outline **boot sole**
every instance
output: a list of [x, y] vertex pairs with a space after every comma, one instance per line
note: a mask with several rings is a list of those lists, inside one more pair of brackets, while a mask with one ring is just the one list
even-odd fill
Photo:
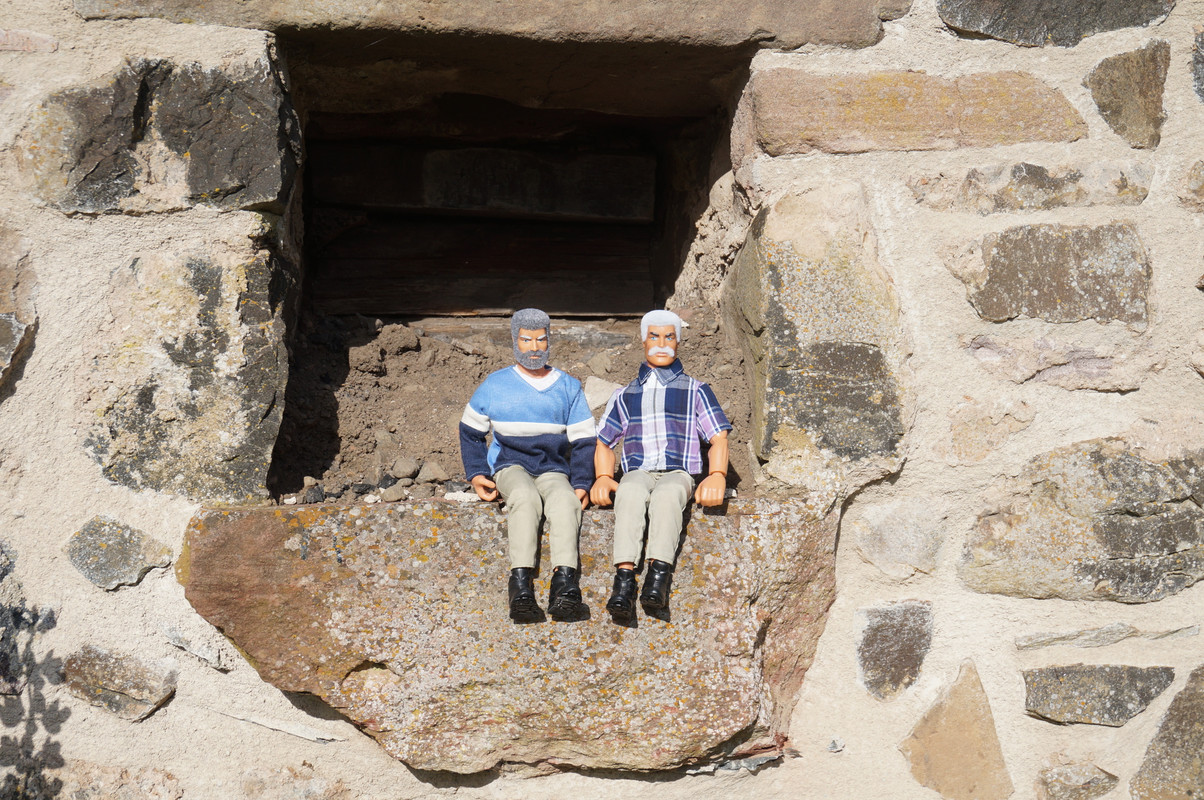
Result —
[[662, 610], [668, 606], [667, 600], [662, 598], [647, 598], [641, 597], [640, 600], [641, 604], [645, 609], [656, 610]]
[[519, 599], [510, 605], [509, 617], [516, 622], [531, 622], [539, 620], [540, 610], [536, 602], [532, 599]]
[[632, 622], [635, 618], [635, 611], [633, 607], [628, 607], [624, 605], [612, 604], [608, 603], [606, 607], [614, 622], [623, 624]]
[[582, 601], [577, 601], [566, 598], [559, 598], [549, 603], [548, 612], [551, 617], [558, 621], [563, 621], [571, 619], [577, 616], [584, 605]]

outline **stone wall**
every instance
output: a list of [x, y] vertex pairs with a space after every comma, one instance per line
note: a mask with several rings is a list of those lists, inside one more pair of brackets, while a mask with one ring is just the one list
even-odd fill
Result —
[[[0, 731], [5, 796], [159, 798], [609, 797], [623, 792], [682, 797], [983, 798], [1187, 797], [1199, 792], [1204, 648], [1199, 632], [1204, 553], [1204, 332], [1199, 321], [1204, 225], [1204, 2], [937, 1], [794, 4], [626, 4], [603, 20], [580, 4], [507, 5], [486, 21], [450, 4], [392, 4], [16, 0], [0, 22]], [[748, 495], [719, 518], [699, 517], [682, 572], [681, 615], [624, 634], [598, 614], [565, 630], [467, 622], [500, 609], [497, 517], [440, 501], [343, 513], [337, 524], [261, 506], [287, 380], [287, 334], [300, 273], [297, 187], [305, 153], [276, 34], [317, 42], [326, 29], [363, 49], [382, 36], [479, 35], [518, 53], [527, 39], [557, 53], [577, 42], [751, 59], [747, 81], [732, 99], [731, 165], [716, 178], [675, 298], [682, 307], [712, 302], [755, 396]], [[587, 598], [601, 612], [606, 512], [590, 513]], [[294, 602], [229, 586], [299, 586]], [[580, 107], [599, 108], [616, 90], [592, 81]], [[409, 69], [395, 48], [371, 81]], [[221, 518], [239, 539], [201, 541]], [[472, 561], [456, 560], [455, 543], [476, 537]], [[449, 612], [449, 585], [476, 598]], [[729, 80], [696, 91], [721, 98]]]

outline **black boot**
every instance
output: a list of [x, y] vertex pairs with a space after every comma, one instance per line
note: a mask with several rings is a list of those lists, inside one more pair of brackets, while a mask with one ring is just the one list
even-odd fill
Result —
[[616, 623], [623, 624], [629, 623], [635, 619], [635, 603], [637, 587], [634, 569], [618, 568], [615, 576], [612, 594], [607, 603], [607, 609]]
[[511, 619], [516, 622], [529, 622], [538, 621], [541, 613], [537, 604], [533, 584], [534, 568], [513, 568], [510, 574], [508, 586], [509, 604], [509, 614]]
[[552, 618], [561, 621], [572, 619], [578, 614], [583, 604], [582, 599], [582, 594], [579, 587], [579, 575], [576, 568], [565, 566], [558, 566], [554, 569], [550, 584], [548, 611]]
[[667, 608], [669, 599], [673, 565], [665, 562], [652, 559], [649, 563], [646, 579], [640, 598], [641, 603], [646, 609], [657, 610]]

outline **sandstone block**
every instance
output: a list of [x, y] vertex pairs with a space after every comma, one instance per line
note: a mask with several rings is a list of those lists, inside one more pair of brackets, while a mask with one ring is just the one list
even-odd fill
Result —
[[52, 769], [39, 769], [44, 794], [18, 794], [14, 797], [35, 799], [59, 797], [74, 800], [183, 800], [184, 791], [176, 777], [163, 769], [127, 767], [70, 759]]
[[[670, 610], [665, 619], [641, 615], [635, 627], [617, 627], [604, 611], [613, 570], [599, 554], [610, 552], [612, 513], [587, 511], [581, 533], [582, 589], [590, 614], [579, 622], [515, 625], [507, 618], [504, 517], [491, 506], [434, 501], [370, 506], [298, 506], [199, 512], [190, 525], [177, 571], [190, 603], [234, 642], [266, 680], [284, 691], [313, 693], [344, 713], [391, 754], [415, 768], [471, 773], [509, 762], [629, 770], [665, 769], [774, 746], [768, 736], [787, 730], [793, 705], [832, 600], [835, 517], [817, 518], [798, 505], [761, 501], [730, 504], [725, 515], [694, 513], [677, 567]], [[542, 604], [550, 571], [545, 561], [536, 588]]]
[[1159, 144], [1161, 127], [1165, 119], [1162, 100], [1163, 89], [1170, 60], [1170, 44], [1164, 41], [1155, 41], [1138, 50], [1109, 57], [1100, 62], [1084, 80], [1084, 86], [1090, 89], [1097, 107], [1110, 128], [1134, 148], [1155, 148]]
[[1033, 339], [1013, 339], [978, 334], [964, 341], [963, 345], [981, 367], [992, 374], [1017, 384], [1036, 382], [1071, 390], [1089, 390], [1107, 392], [1126, 392], [1139, 389], [1145, 377], [1158, 369], [1162, 361], [1145, 342], [1134, 343], [1118, 336], [1119, 341], [1087, 345], [1046, 336]]
[[784, 198], [758, 215], [736, 261], [722, 307], [741, 343], [753, 377], [753, 444], [759, 457], [771, 460], [767, 471], [788, 483], [800, 482], [827, 496], [823, 483], [851, 485], [897, 469], [897, 450], [905, 431], [897, 375], [904, 347], [899, 339], [898, 302], [893, 285], [878, 262], [874, 235], [860, 184], [839, 183]]
[[941, 527], [942, 513], [928, 501], [905, 501], [894, 503], [888, 503], [864, 509], [855, 517], [845, 516], [841, 528], [849, 530], [859, 553], [883, 573], [897, 580], [906, 580], [918, 572], [930, 573], [934, 570], [942, 541]]
[[33, 31], [13, 30], [0, 30], [0, 51], [35, 52], [55, 52], [58, 48], [58, 42], [53, 37]]
[[1142, 711], [1172, 683], [1175, 671], [1169, 667], [1153, 667], [1145, 668], [1123, 665], [1096, 665], [1074, 664], [1027, 670], [1023, 672], [1026, 688], [1026, 710], [1030, 715], [1060, 724], [1083, 723], [1120, 727]]
[[1087, 134], [1086, 124], [1063, 95], [1029, 74], [1018, 72], [983, 73], [948, 79], [919, 72], [877, 72], [861, 74], [823, 75], [796, 69], [771, 69], [755, 73], [748, 90], [754, 115], [752, 125], [757, 143], [771, 156], [813, 152], [852, 153], [885, 150], [940, 150], [961, 147], [981, 147], [1037, 141], [1075, 141]]
[[143, 254], [113, 273], [108, 301], [111, 319], [94, 338], [80, 371], [87, 399], [85, 407], [91, 422], [84, 444], [108, 479], [135, 488], [147, 488], [221, 502], [245, 502], [265, 497], [267, 472], [279, 428], [287, 373], [287, 353], [284, 341], [284, 313], [292, 279], [285, 266], [257, 244], [265, 234], [255, 227], [246, 239], [177, 251], [168, 248]]
[[199, 5], [191, 0], [74, 0], [75, 10], [87, 19], [159, 17], [177, 22], [213, 24], [271, 30], [332, 30], [363, 29], [403, 31], [428, 35], [456, 33], [484, 36], [520, 37], [540, 41], [631, 42], [673, 42], [697, 46], [732, 46], [760, 41], [789, 49], [811, 41], [866, 47], [881, 38], [881, 20], [899, 18], [910, 8], [910, 0], [858, 0], [802, 4], [778, 0], [740, 0], [735, 4], [707, 0], [701, 3], [678, 0], [638, 0], [602, 7], [587, 2], [547, 0], [509, 0], [486, 7], [469, 4], [392, 3], [381, 9], [343, 0], [283, 4], [272, 0], [213, 0]]
[[32, 301], [36, 280], [28, 260], [28, 245], [17, 232], [0, 223], [0, 401], [9, 394], [28, 354], [32, 349], [38, 319]]
[[68, 690], [74, 695], [130, 721], [139, 721], [148, 717], [171, 697], [176, 687], [176, 671], [170, 662], [150, 664], [134, 657], [106, 650], [86, 644], [82, 649], [72, 654], [64, 661], [63, 672]]
[[[1178, 593], [1204, 577], [1204, 512], [1193, 498], [1192, 489], [1163, 459], [1151, 460], [1117, 440], [1092, 440], [1054, 450], [1030, 460], [1018, 478], [996, 488], [1004, 494], [1001, 500], [988, 501], [966, 546], [959, 569], [963, 580], [976, 591], [1024, 597], [1117, 601], [1127, 603], [1151, 602]], [[1184, 454], [1185, 459], [1201, 467], [1199, 451]]]
[[1181, 185], [1179, 196], [1180, 203], [1195, 211], [1204, 211], [1204, 159], [1194, 163], [1189, 169]]
[[997, 0], [938, 0], [938, 12], [947, 26], [964, 33], [978, 34], [1026, 46], [1043, 46], [1049, 44], [1068, 47], [1078, 44], [1082, 39], [1100, 32], [1147, 25], [1167, 15], [1175, 5], [1175, 0], [1104, 0], [1086, 5], [1072, 0], [1030, 0], [1002, 3]]
[[881, 700], [890, 700], [912, 685], [918, 677], [932, 641], [933, 627], [932, 603], [925, 601], [905, 601], [876, 608], [864, 609], [860, 613], [866, 621], [858, 646], [858, 654], [862, 683], [870, 694]]
[[1035, 411], [1026, 403], [983, 402], [968, 400], [956, 405], [949, 415], [950, 425], [948, 442], [943, 448], [948, 462], [952, 464], [968, 464], [981, 462], [1003, 445], [1011, 436], [1027, 428], [1035, 417]]
[[910, 764], [912, 773], [918, 782], [950, 800], [1004, 800], [1013, 794], [1014, 788], [1004, 762], [989, 702], [973, 663], [965, 661], [956, 680], [937, 703], [926, 712], [900, 747]]
[[65, 213], [140, 213], [177, 210], [201, 203], [223, 209], [263, 209], [281, 213], [297, 167], [299, 126], [267, 55], [250, 64], [222, 69], [144, 59], [130, 61], [102, 84], [59, 91], [44, 100], [22, 134], [19, 156], [35, 195]]
[[988, 234], [981, 242], [981, 269], [974, 273], [957, 275], [967, 284], [969, 300], [981, 318], [997, 323], [1019, 317], [1039, 318], [1049, 322], [1068, 322], [1092, 319], [1102, 322], [1119, 321], [1142, 328], [1147, 322], [1147, 295], [1151, 272], [1147, 254], [1134, 228], [1126, 222], [1094, 227], [1051, 224], [1026, 225], [1010, 228], [998, 234]]
[[1117, 777], [1092, 764], [1077, 763], [1054, 766], [1043, 770], [1038, 775], [1037, 787], [1039, 800], [1093, 800], [1110, 792], [1120, 782]]
[[255, 768], [246, 772], [241, 776], [240, 783], [243, 798], [251, 800], [356, 800], [350, 789], [340, 780], [331, 781], [315, 773], [312, 767], [296, 768], [286, 767], [282, 769]]
[[1185, 686], [1173, 699], [1161, 721], [1158, 730], [1146, 751], [1141, 767], [1130, 783], [1130, 795], [1135, 800], [1162, 800], [1166, 798], [1186, 798], [1195, 796], [1204, 784], [1204, 760], [1199, 756], [1204, 750], [1204, 667], [1198, 667], [1191, 673]]
[[138, 530], [107, 517], [96, 516], [71, 536], [64, 550], [72, 564], [91, 582], [110, 591], [122, 586], [137, 584], [150, 569], [166, 567], [171, 563], [171, 552], [169, 548]]
[[981, 215], [996, 213], [1101, 205], [1139, 205], [1147, 195], [1154, 171], [1150, 166], [1137, 162], [1093, 162], [1050, 169], [1036, 164], [1022, 162], [1013, 164], [969, 169], [965, 174], [920, 176], [907, 182], [918, 202], [934, 210], [975, 212]]

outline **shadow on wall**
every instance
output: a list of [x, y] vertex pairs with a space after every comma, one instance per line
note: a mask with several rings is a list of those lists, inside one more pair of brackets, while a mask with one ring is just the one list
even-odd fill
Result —
[[53, 612], [30, 611], [23, 602], [5, 603], [0, 608], [0, 723], [5, 731], [0, 736], [0, 767], [7, 772], [0, 787], [0, 800], [45, 800], [59, 797], [63, 782], [52, 774], [64, 765], [60, 744], [55, 738], [71, 712], [57, 701], [46, 702], [45, 688], [60, 681], [62, 661], [51, 652], [38, 659], [33, 650], [34, 634], [54, 628], [56, 622]]

